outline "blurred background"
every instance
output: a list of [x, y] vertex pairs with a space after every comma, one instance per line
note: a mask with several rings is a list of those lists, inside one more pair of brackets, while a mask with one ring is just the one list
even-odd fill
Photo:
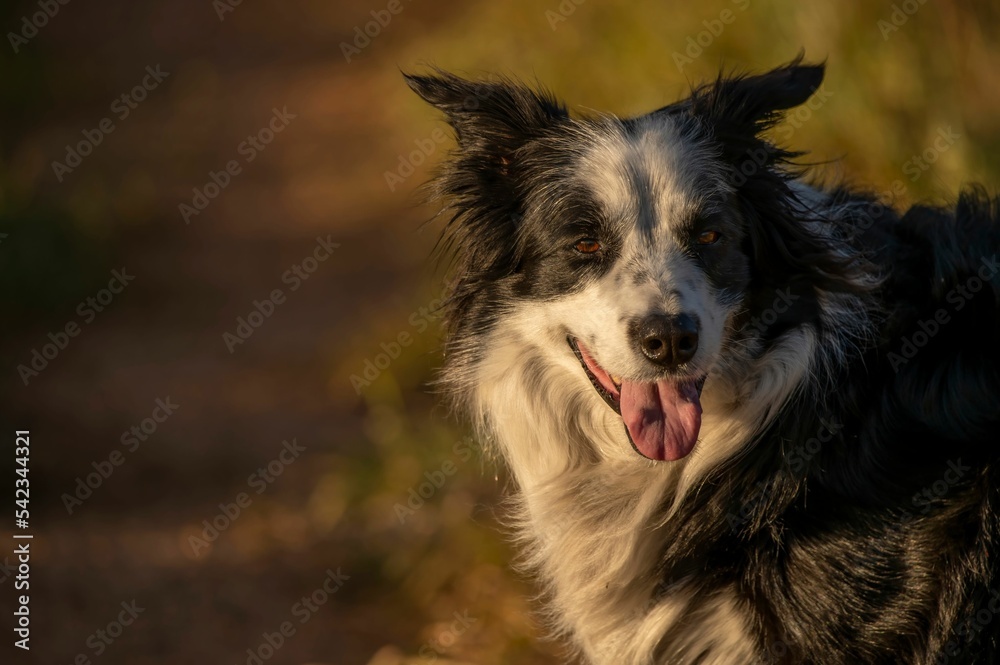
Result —
[[[538, 628], [532, 581], [514, 572], [500, 521], [507, 476], [438, 404], [429, 384], [440, 361], [436, 306], [444, 277], [428, 258], [440, 225], [415, 191], [453, 144], [442, 119], [406, 88], [399, 73], [437, 66], [471, 76], [497, 72], [543, 83], [578, 112], [642, 113], [675, 100], [722, 68], [763, 70], [804, 53], [829, 65], [822, 93], [774, 132], [776, 140], [806, 151], [825, 182], [864, 184], [891, 202], [946, 201], [968, 180], [1000, 186], [1000, 19], [994, 2], [937, 1], [801, 3], [790, 0], [425, 2], [406, 0], [244, 2], [237, 0], [57, 1], [4, 3], [0, 65], [0, 235], [2, 468], [13, 496], [15, 429], [31, 431], [32, 650], [12, 650], [13, 544], [0, 550], [3, 662], [72, 663], [525, 664], [565, 662], [565, 651]], [[3, 519], [0, 534], [12, 544], [13, 519]]]

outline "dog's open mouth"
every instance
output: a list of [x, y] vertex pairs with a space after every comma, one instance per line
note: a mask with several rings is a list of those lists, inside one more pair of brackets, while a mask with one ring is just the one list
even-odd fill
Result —
[[693, 379], [663, 379], [653, 382], [631, 381], [612, 376], [599, 365], [584, 345], [574, 338], [567, 339], [591, 382], [604, 401], [622, 417], [628, 437], [634, 449], [646, 458], [662, 461], [674, 461], [683, 458], [693, 450], [700, 430], [702, 410], [700, 399], [706, 376]]

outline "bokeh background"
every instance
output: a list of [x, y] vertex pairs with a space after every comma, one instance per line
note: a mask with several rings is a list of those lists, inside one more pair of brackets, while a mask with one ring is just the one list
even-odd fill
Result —
[[[546, 640], [534, 617], [536, 587], [512, 569], [500, 522], [508, 477], [439, 406], [429, 384], [440, 361], [435, 305], [444, 277], [428, 258], [440, 225], [415, 191], [451, 147], [441, 117], [407, 90], [399, 73], [438, 66], [472, 76], [496, 72], [542, 82], [578, 112], [640, 113], [670, 102], [723, 67], [760, 70], [788, 61], [804, 48], [807, 58], [829, 62], [822, 100], [796, 112], [775, 138], [806, 151], [824, 181], [863, 184], [902, 206], [916, 200], [946, 201], [968, 180], [1000, 186], [1000, 22], [995, 2], [944, 1], [802, 3], [788, 0], [462, 2], [161, 0], [54, 3], [58, 9], [33, 35], [24, 22], [42, 11], [38, 2], [3, 3], [0, 52], [0, 292], [2, 296], [0, 420], [6, 498], [13, 494], [13, 430], [31, 429], [32, 651], [16, 652], [10, 647], [14, 596], [11, 545], [1, 551], [2, 662], [72, 663], [81, 653], [95, 663], [319, 663], [389, 665], [438, 662], [535, 664], [565, 661], [560, 643]], [[277, 287], [288, 298], [231, 353], [224, 337]], [[242, 167], [198, 215], [185, 218], [180, 209], [233, 159]], [[81, 329], [27, 384], [18, 370], [71, 322]], [[295, 291], [281, 276], [311, 255], [319, 237], [340, 245]], [[124, 119], [112, 104], [156, 66], [169, 73]], [[276, 108], [295, 116], [249, 163], [240, 144], [266, 126]], [[108, 117], [114, 127], [69, 173], [52, 166]], [[92, 318], [77, 307], [106, 287], [116, 269], [135, 278]], [[167, 398], [180, 406], [138, 445], [121, 442]], [[302, 622], [302, 600], [321, 588], [329, 570], [349, 578]], [[132, 600], [145, 611], [123, 630], [108, 626]], [[272, 462], [293, 438], [305, 450], [287, 465]], [[251, 500], [232, 521], [219, 516], [243, 491]], [[280, 473], [263, 485], [251, 475], [270, 463]], [[78, 504], [67, 504], [75, 493], [89, 479], [98, 486]], [[0, 541], [12, 544], [13, 518], [3, 518]], [[286, 620], [296, 632], [268, 650]], [[206, 543], [205, 520], [225, 526]], [[102, 643], [99, 629], [118, 636]]]

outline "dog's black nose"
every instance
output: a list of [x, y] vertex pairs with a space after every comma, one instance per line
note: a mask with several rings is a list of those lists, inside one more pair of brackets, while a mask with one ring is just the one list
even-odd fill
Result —
[[685, 314], [670, 316], [657, 314], [649, 316], [639, 322], [635, 330], [636, 337], [643, 354], [652, 362], [665, 367], [674, 367], [691, 360], [697, 351], [698, 343], [698, 325], [691, 317]]

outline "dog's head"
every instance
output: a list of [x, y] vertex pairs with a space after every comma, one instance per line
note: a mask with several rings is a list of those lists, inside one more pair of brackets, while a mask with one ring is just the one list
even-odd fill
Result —
[[844, 271], [837, 254], [801, 221], [801, 204], [790, 187], [789, 160], [794, 155], [761, 137], [784, 110], [806, 102], [822, 81], [823, 66], [803, 66], [797, 61], [763, 75], [726, 77], [694, 90], [689, 98], [635, 119], [571, 117], [553, 98], [508, 81], [472, 82], [439, 72], [434, 76], [407, 76], [408, 84], [424, 99], [445, 112], [457, 135], [458, 147], [435, 183], [454, 215], [444, 236], [457, 255], [456, 282], [449, 309], [449, 353], [468, 366], [484, 355], [489, 333], [513, 320], [535, 336], [523, 340], [526, 355], [532, 345], [551, 345], [575, 364], [575, 379], [620, 414], [634, 449], [653, 460], [678, 460], [691, 452], [698, 438], [702, 417], [701, 394], [706, 380], [725, 366], [736, 347], [769, 332], [746, 327], [756, 301], [770, 303], [781, 286], [798, 283], [831, 288]]

